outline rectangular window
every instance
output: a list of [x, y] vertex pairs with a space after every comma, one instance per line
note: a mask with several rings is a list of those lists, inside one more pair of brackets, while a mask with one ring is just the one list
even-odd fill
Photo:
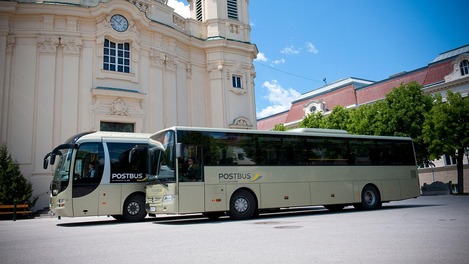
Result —
[[242, 80], [241, 76], [232, 76], [232, 82], [233, 88], [242, 88], [241, 80]]
[[238, 19], [238, 15], [237, 0], [227, 0], [227, 8], [228, 18], [233, 19]]
[[444, 155], [445, 165], [446, 166], [456, 165], [457, 163], [457, 162], [456, 158], [449, 155]]
[[125, 123], [107, 122], [100, 122], [100, 131], [104, 131], [123, 132], [134, 132], [134, 124], [132, 123]]
[[104, 70], [121, 72], [126, 73], [130, 73], [130, 43], [115, 43], [107, 39], [106, 39], [104, 43], [104, 49], [103, 68]]

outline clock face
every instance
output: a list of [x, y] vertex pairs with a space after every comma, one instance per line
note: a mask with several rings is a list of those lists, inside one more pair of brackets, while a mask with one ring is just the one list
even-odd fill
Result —
[[120, 15], [113, 15], [111, 18], [111, 25], [113, 29], [119, 32], [124, 32], [128, 27], [128, 22], [126, 18], [124, 16]]

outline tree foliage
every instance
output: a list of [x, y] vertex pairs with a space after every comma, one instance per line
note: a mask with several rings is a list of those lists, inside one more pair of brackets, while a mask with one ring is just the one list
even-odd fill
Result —
[[383, 101], [379, 101], [375, 103], [363, 105], [357, 108], [350, 109], [349, 120], [346, 130], [354, 134], [372, 135], [376, 135], [378, 130], [376, 126], [380, 123], [379, 120], [379, 112], [380, 114], [379, 108], [383, 105]]
[[322, 124], [322, 128], [337, 129], [341, 129], [345, 130], [347, 129], [347, 125], [349, 121], [350, 111], [344, 107], [338, 105], [333, 108], [333, 109], [331, 113], [323, 120]]
[[384, 105], [380, 110], [381, 126], [377, 129], [381, 130], [379, 134], [394, 136], [408, 136], [420, 142], [422, 136], [422, 132], [425, 116], [432, 108], [432, 99], [430, 95], [423, 94], [421, 85], [414, 81], [404, 84], [402, 84], [398, 87], [395, 88], [385, 96]]
[[300, 122], [299, 127], [302, 128], [324, 128], [322, 122], [323, 124], [325, 118], [321, 112], [315, 112], [317, 113], [312, 113], [307, 116]]
[[275, 131], [286, 131], [287, 129], [284, 124], [276, 124], [272, 130]]
[[426, 115], [432, 110], [432, 96], [422, 93], [422, 86], [413, 81], [406, 84], [402, 84], [398, 87], [394, 88], [391, 92], [387, 94], [380, 109], [379, 118], [376, 134], [394, 136], [407, 136], [413, 139], [417, 157], [418, 163], [427, 163], [429, 159], [428, 147], [423, 140], [423, 128]]
[[329, 115], [325, 116], [320, 113], [311, 114], [304, 118], [298, 127], [338, 129], [343, 129], [355, 134], [394, 136], [405, 136], [413, 138], [417, 159], [419, 163], [428, 162], [428, 148], [423, 140], [423, 126], [425, 119], [425, 115], [432, 109], [432, 100], [431, 96], [423, 94], [421, 87], [417, 82], [409, 82], [393, 89], [390, 93], [385, 96], [384, 100], [378, 101], [372, 104], [364, 105], [354, 109], [348, 109], [341, 106], [335, 106], [333, 110]]
[[30, 199], [32, 195], [32, 185], [22, 174], [19, 169], [19, 165], [14, 163], [5, 145], [0, 145], [0, 204], [12, 204], [15, 202], [22, 202], [31, 203]]
[[433, 159], [438, 158], [443, 155], [449, 155], [457, 158], [458, 184], [458, 189], [459, 193], [463, 193], [463, 161], [465, 149], [469, 148], [469, 98], [462, 98], [461, 94], [448, 91], [445, 103], [441, 95], [436, 93], [433, 107], [427, 116], [423, 127], [424, 140], [429, 146], [430, 157]]

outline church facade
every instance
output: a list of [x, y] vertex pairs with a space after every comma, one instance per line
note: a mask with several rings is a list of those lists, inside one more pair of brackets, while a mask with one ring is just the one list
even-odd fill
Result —
[[167, 5], [167, 0], [82, 0], [32, 1], [0, 1], [0, 144], [6, 144], [12, 156], [20, 166], [23, 175], [33, 183], [34, 196], [40, 197], [34, 210], [48, 207], [48, 191], [52, 173], [42, 169], [42, 158], [54, 147], [76, 133], [101, 130], [151, 133], [174, 125], [256, 129], [254, 89], [255, 70], [252, 63], [258, 52], [256, 46], [250, 42], [250, 29], [248, 11], [248, 0], [213, 1], [189, 0], [190, 18], [183, 18]]

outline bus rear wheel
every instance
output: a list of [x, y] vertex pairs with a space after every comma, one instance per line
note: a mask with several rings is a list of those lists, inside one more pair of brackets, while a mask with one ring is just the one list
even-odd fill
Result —
[[357, 205], [359, 209], [370, 210], [378, 208], [382, 206], [380, 194], [378, 190], [375, 186], [370, 185], [366, 185], [368, 186], [365, 186], [362, 192], [361, 199], [361, 204]]
[[239, 190], [233, 194], [230, 200], [230, 218], [237, 220], [242, 220], [249, 219], [254, 216], [257, 209], [256, 201], [253, 195], [249, 192], [245, 190]]
[[135, 194], [128, 197], [124, 203], [123, 213], [122, 217], [124, 221], [129, 222], [135, 222], [142, 221], [146, 216], [145, 204], [145, 200], [144, 196], [139, 194]]

